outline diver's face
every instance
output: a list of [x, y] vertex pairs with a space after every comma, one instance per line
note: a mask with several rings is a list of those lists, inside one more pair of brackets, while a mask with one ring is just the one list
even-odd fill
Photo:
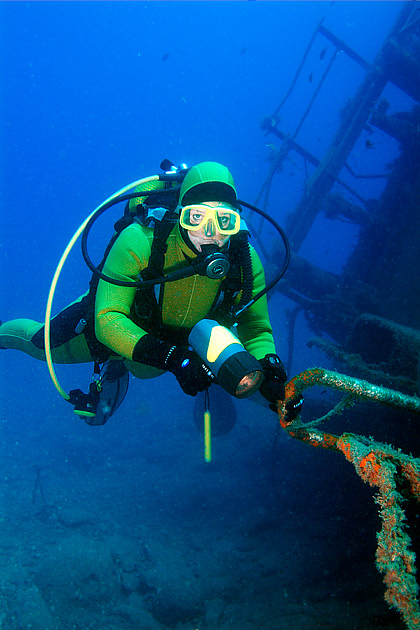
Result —
[[[195, 248], [200, 252], [202, 251], [202, 245], [211, 244], [221, 248], [226, 244], [230, 237], [230, 235], [221, 234], [215, 221], [209, 219], [201, 229], [197, 230], [187, 230], [188, 236]], [[191, 213], [190, 221], [198, 224], [202, 221], [204, 214], [199, 211], [197, 211], [195, 215]], [[214, 208], [223, 207], [225, 204], [218, 202], [207, 202], [202, 206], [206, 206]], [[222, 219], [224, 215], [220, 212]]]

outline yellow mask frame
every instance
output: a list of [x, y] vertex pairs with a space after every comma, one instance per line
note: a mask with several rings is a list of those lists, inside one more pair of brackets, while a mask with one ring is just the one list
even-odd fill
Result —
[[180, 225], [186, 230], [195, 232], [200, 230], [209, 231], [214, 234], [216, 230], [222, 235], [232, 235], [237, 233], [240, 228], [240, 216], [237, 210], [227, 204], [221, 204], [216, 206], [203, 203], [201, 204], [193, 204], [182, 207], [180, 217]]

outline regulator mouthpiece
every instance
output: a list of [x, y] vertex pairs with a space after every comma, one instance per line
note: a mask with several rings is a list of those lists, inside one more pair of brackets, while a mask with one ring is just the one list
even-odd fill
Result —
[[212, 279], [221, 279], [228, 273], [230, 266], [230, 261], [228, 255], [223, 252], [221, 252], [217, 246], [205, 244], [202, 247], [202, 253], [203, 259], [199, 258], [199, 271], [200, 275], [205, 275]]
[[203, 319], [196, 324], [191, 331], [188, 340], [190, 344], [216, 377], [220, 385], [230, 394], [238, 398], [246, 398], [259, 389], [263, 379], [263, 371], [261, 365], [252, 355], [248, 353], [235, 335], [225, 327], [220, 325], [215, 320]]

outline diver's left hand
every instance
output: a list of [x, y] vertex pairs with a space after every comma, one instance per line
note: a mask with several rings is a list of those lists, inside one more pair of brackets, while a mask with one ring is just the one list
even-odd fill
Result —
[[264, 358], [259, 361], [263, 368], [264, 376], [264, 380], [259, 390], [263, 397], [270, 403], [274, 404], [279, 400], [284, 400], [285, 396], [285, 385], [287, 380], [287, 376], [285, 368], [282, 362], [278, 356], [274, 354], [267, 354]]
[[[297, 397], [299, 398], [294, 398], [286, 403], [285, 408], [286, 412], [284, 416], [284, 422], [287, 424], [291, 422], [300, 414], [304, 401], [303, 397]], [[277, 406], [273, 409], [277, 414]], [[269, 408], [272, 408], [271, 404]]]
[[[277, 402], [285, 400], [285, 387], [287, 380], [287, 374], [284, 366], [280, 358], [277, 355], [269, 354], [259, 361], [264, 371], [264, 380], [259, 390], [263, 397], [270, 403], [268, 407], [277, 414]], [[304, 401], [302, 397], [298, 397], [288, 401], [285, 406], [286, 412], [285, 421], [290, 422], [299, 415]]]

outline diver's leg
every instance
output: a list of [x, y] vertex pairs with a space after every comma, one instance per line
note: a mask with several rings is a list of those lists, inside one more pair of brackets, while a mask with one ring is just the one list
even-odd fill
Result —
[[[0, 327], [0, 347], [7, 349], [15, 349], [23, 352], [39, 360], [45, 360], [44, 337], [44, 324], [28, 319], [17, 319], [3, 323]], [[80, 363], [93, 361], [83, 333], [52, 347], [52, 358], [55, 363]]]
[[[51, 320], [50, 327], [50, 344], [52, 351], [52, 358], [55, 363], [78, 363], [89, 362], [93, 360], [85, 334], [77, 334], [76, 328], [81, 318], [85, 317], [88, 309], [87, 296], [82, 296], [67, 307]], [[16, 349], [40, 360], [45, 360], [44, 337], [44, 324], [28, 319], [17, 319], [0, 324], [0, 347], [7, 349]]]
[[7, 349], [15, 349], [23, 352], [38, 359], [45, 359], [45, 353], [41, 349], [36, 347], [31, 341], [34, 336], [39, 330], [43, 329], [43, 324], [29, 319], [16, 319], [0, 324], [0, 347]]

